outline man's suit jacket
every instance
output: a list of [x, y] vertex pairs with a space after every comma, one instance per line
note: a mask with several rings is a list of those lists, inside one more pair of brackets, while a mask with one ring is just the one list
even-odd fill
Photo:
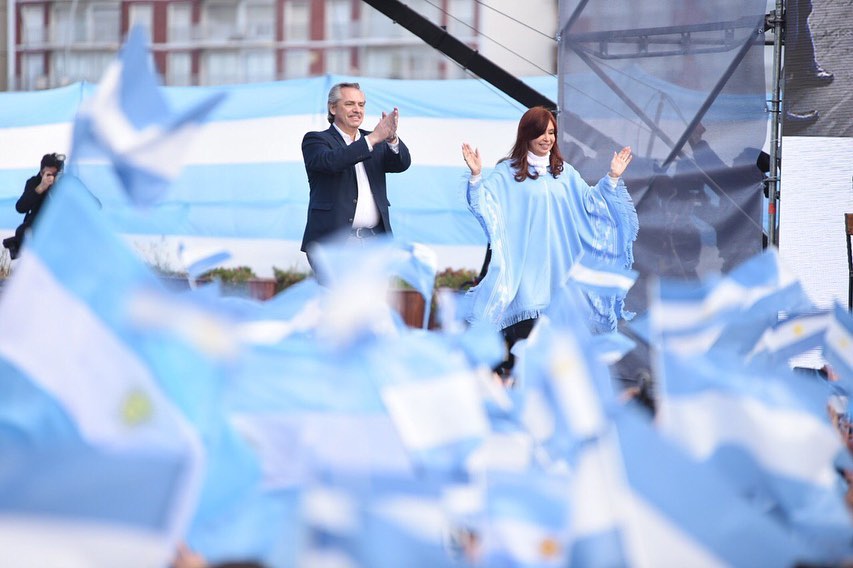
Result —
[[361, 138], [348, 146], [333, 125], [327, 131], [308, 132], [303, 138], [302, 151], [310, 188], [309, 208], [301, 250], [305, 251], [309, 244], [329, 236], [345, 228], [351, 228], [355, 214], [358, 197], [358, 192], [355, 168], [356, 163], [363, 162], [370, 185], [371, 191], [382, 221], [382, 226], [375, 229], [379, 232], [392, 232], [389, 217], [389, 203], [386, 190], [385, 173], [403, 172], [411, 165], [411, 157], [403, 141], [399, 140], [399, 153], [394, 153], [384, 141], [375, 145], [372, 152], [368, 149], [366, 138], [370, 131], [360, 130]]

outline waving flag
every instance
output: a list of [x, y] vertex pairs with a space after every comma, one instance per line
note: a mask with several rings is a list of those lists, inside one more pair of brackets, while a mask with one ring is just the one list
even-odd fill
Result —
[[136, 25], [131, 31], [118, 59], [108, 67], [94, 94], [81, 108], [75, 123], [71, 156], [72, 164], [104, 153], [113, 166], [130, 200], [137, 205], [150, 205], [160, 200], [182, 169], [182, 159], [192, 141], [199, 133], [201, 120], [222, 100], [222, 94], [212, 96], [190, 108], [178, 113], [170, 111], [158, 83], [157, 76], [150, 62], [144, 29]]
[[830, 422], [827, 412], [828, 386], [798, 377], [788, 370], [744, 369], [731, 354], [728, 359], [700, 357], [685, 359], [664, 353], [660, 418], [664, 433], [697, 460], [716, 468], [744, 495], [751, 495], [755, 501], [778, 508], [792, 531], [824, 553], [819, 561], [834, 561], [849, 554], [853, 527], [837, 485], [835, 461], [843, 450], [840, 437]]
[[416, 243], [396, 243], [398, 258], [393, 265], [393, 272], [417, 290], [424, 299], [425, 307], [422, 327], [426, 329], [429, 322], [434, 284], [437, 267], [437, 255], [432, 249], [424, 245]]
[[200, 276], [206, 272], [220, 265], [231, 258], [231, 253], [220, 248], [202, 247], [193, 247], [181, 242], [178, 251], [178, 256], [184, 267], [191, 282], [194, 282]]
[[605, 365], [610, 365], [620, 361], [623, 357], [637, 346], [636, 342], [618, 331], [600, 334], [593, 336], [592, 341], [598, 356], [598, 360]]
[[700, 282], [662, 281], [653, 289], [655, 297], [650, 307], [652, 339], [664, 348], [686, 356], [707, 353], [712, 347], [745, 355], [758, 340], [764, 331], [779, 321], [780, 313], [784, 311], [793, 316], [813, 309], [799, 282], [781, 263], [775, 251], [769, 250], [754, 257], [737, 267], [732, 272], [720, 279], [710, 279]]
[[787, 364], [788, 360], [823, 344], [825, 333], [830, 321], [830, 314], [825, 313], [807, 314], [790, 318], [771, 328], [766, 329], [759, 340], [748, 355], [747, 359], [757, 361], [761, 360], [776, 364]]
[[[51, 202], [43, 212], [39, 229], [0, 298], [0, 387], [6, 395], [0, 398], [0, 422], [20, 434], [9, 442], [15, 451], [4, 451], [10, 467], [37, 467], [37, 471], [18, 470], [23, 479], [45, 468], [33, 481], [52, 486], [63, 498], [45, 507], [9, 492], [0, 501], [0, 510], [24, 512], [28, 504], [49, 523], [51, 518], [84, 523], [98, 519], [107, 533], [80, 540], [93, 549], [80, 554], [106, 555], [103, 565], [133, 562], [111, 547], [108, 532], [124, 529], [143, 530], [151, 541], [170, 553], [183, 536], [194, 513], [203, 477], [203, 456], [199, 436], [164, 386], [169, 370], [164, 361], [157, 363], [151, 358], [167, 354], [162, 341], [141, 332], [127, 319], [127, 298], [140, 288], [157, 287], [156, 279], [104, 224], [91, 198], [59, 182]], [[152, 500], [148, 515], [132, 510], [139, 506], [139, 496], [126, 489], [144, 478]], [[101, 492], [97, 485], [108, 483], [116, 499], [87, 507], [87, 498], [74, 498]], [[150, 465], [136, 472], [118, 467], [122, 456], [131, 461], [147, 456]], [[87, 458], [61, 452], [69, 447]], [[108, 480], [104, 475], [110, 470], [115, 477]]]
[[615, 296], [623, 299], [633, 285], [638, 276], [638, 272], [631, 270], [609, 265], [594, 259], [589, 255], [585, 255], [572, 266], [568, 274], [567, 278], [575, 283], [584, 290], [591, 291], [604, 296]]
[[540, 317], [526, 344], [519, 351], [516, 367], [523, 390], [519, 407], [520, 421], [536, 440], [547, 448], [553, 459], [563, 459], [570, 455], [585, 441], [598, 435], [607, 425], [606, 406], [614, 401], [608, 370], [598, 361], [588, 333], [581, 322], [576, 321], [573, 328], [554, 326], [547, 317]]
[[853, 394], [853, 318], [848, 311], [836, 304], [832, 312], [824, 338], [823, 349], [823, 356], [834, 371], [838, 379], [838, 385], [848, 396]]
[[570, 528], [569, 476], [565, 474], [545, 474], [541, 472], [530, 471], [523, 473], [513, 474], [501, 473], [488, 475], [486, 483], [486, 511], [482, 539], [482, 558], [484, 566], [508, 566], [532, 568], [559, 567], [568, 565]]
[[308, 486], [303, 499], [301, 511], [306, 535], [297, 566], [314, 567], [350, 567], [395, 568], [403, 566], [414, 568], [449, 568], [467, 565], [454, 558], [446, 542], [451, 531], [451, 523], [442, 498], [442, 487], [436, 483], [413, 478], [388, 476], [376, 477], [355, 476], [320, 482]]
[[648, 566], [791, 566], [812, 556], [815, 552], [792, 536], [788, 528], [776, 518], [754, 508], [717, 472], [691, 459], [659, 435], [645, 419], [627, 409], [615, 416], [615, 434], [622, 461], [625, 481], [628, 491], [620, 501], [625, 517], [625, 533], [632, 559], [631, 565]]
[[473, 373], [460, 370], [433, 377], [420, 377], [391, 384], [385, 384], [381, 389], [382, 398], [405, 446], [422, 467], [442, 471], [457, 472], [461, 467], [462, 460], [481, 443], [489, 433], [490, 427], [486, 413], [484, 400]]

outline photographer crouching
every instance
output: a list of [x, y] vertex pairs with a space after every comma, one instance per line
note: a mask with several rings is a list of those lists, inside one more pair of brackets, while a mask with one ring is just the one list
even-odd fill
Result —
[[27, 232], [34, 222], [52, 187], [63, 169], [66, 155], [55, 153], [44, 155], [41, 160], [39, 173], [27, 180], [23, 193], [16, 203], [16, 210], [24, 215], [23, 221], [17, 228], [14, 236], [4, 239], [3, 246], [9, 250], [11, 259], [16, 259], [22, 246]]

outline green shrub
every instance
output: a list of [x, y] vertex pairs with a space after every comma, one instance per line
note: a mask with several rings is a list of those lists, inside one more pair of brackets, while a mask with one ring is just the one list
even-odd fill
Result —
[[250, 280], [257, 278], [254, 272], [249, 267], [243, 266], [231, 268], [215, 268], [201, 275], [198, 280], [202, 281], [207, 280], [219, 280], [224, 284], [231, 284], [244, 283]]
[[285, 270], [273, 267], [273, 271], [275, 282], [275, 292], [277, 293], [285, 289], [306, 279], [311, 273], [300, 271], [294, 268], [292, 268]]
[[435, 288], [448, 288], [459, 291], [466, 290], [475, 284], [475, 280], [478, 275], [477, 271], [466, 269], [459, 269], [445, 268], [444, 270], [436, 274]]

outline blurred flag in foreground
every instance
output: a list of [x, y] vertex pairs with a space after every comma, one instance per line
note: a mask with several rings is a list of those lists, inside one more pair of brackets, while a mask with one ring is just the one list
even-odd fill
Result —
[[205, 117], [224, 97], [221, 93], [207, 98], [193, 107], [176, 114], [170, 110], [160, 90], [157, 77], [150, 61], [146, 35], [142, 27], [136, 26], [131, 31], [118, 59], [108, 67], [93, 96], [82, 104], [75, 124], [71, 156], [72, 165], [86, 158], [106, 156], [113, 166], [129, 198], [134, 204], [145, 206], [154, 204], [166, 193], [170, 184], [179, 174], [183, 165], [182, 160], [192, 140], [199, 133], [199, 125]]
[[[4, 424], [1, 511], [12, 518], [10, 532], [36, 556], [57, 546], [70, 558], [85, 558], [92, 566], [143, 565], [154, 558], [167, 561], [193, 516], [203, 474], [203, 458], [198, 436], [162, 387], [164, 365], [152, 366], [158, 343], [140, 333], [127, 318], [126, 303], [133, 290], [157, 285], [156, 279], [120, 240], [106, 228], [91, 198], [59, 182], [52, 201], [42, 213], [41, 224], [0, 299], [0, 423]], [[72, 542], [54, 543], [55, 529], [65, 526], [78, 536], [79, 547]], [[137, 546], [116, 546], [117, 535], [138, 537]]]
[[660, 424], [665, 433], [699, 462], [714, 466], [745, 496], [749, 496], [756, 505], [777, 510], [794, 533], [819, 547], [825, 555], [814, 560], [836, 561], [850, 553], [853, 525], [844, 505], [843, 495], [838, 491], [835, 460], [843, 450], [840, 437], [830, 422], [827, 409], [829, 386], [808, 380], [785, 369], [745, 369], [731, 355], [729, 359], [698, 357], [684, 359], [664, 353], [663, 384], [660, 411]]

